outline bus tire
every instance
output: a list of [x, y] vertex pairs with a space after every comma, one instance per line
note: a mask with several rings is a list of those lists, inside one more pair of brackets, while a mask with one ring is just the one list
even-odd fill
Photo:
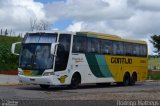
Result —
[[43, 89], [47, 89], [51, 86], [49, 85], [39, 84], [41, 85], [39, 86]]
[[80, 85], [81, 81], [81, 77], [79, 73], [75, 73], [72, 77], [70, 86], [69, 87], [73, 89], [79, 88], [77, 87]]
[[137, 80], [137, 73], [135, 71], [132, 75], [130, 83], [130, 85], [135, 85], [135, 83]]
[[130, 74], [129, 73], [125, 73], [123, 80], [123, 85], [126, 86], [130, 85], [130, 79], [131, 81]]

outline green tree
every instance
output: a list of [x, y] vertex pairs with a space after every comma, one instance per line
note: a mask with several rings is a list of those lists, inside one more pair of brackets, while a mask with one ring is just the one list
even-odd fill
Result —
[[5, 31], [5, 36], [9, 35], [8, 34], [7, 28]]
[[151, 40], [150, 41], [156, 49], [156, 51], [154, 51], [154, 52], [159, 54], [160, 56], [160, 35], [153, 35], [152, 37], [151, 35]]

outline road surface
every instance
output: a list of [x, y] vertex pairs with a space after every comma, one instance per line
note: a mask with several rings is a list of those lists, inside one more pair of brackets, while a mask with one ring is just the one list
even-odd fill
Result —
[[[87, 101], [104, 100], [104, 101], [108, 100], [112, 101], [113, 100], [115, 101], [120, 100], [152, 100], [156, 101], [160, 100], [160, 81], [149, 82], [147, 81], [145, 82], [139, 82], [135, 84], [137, 85], [131, 86], [120, 86], [114, 85], [114, 84], [109, 86], [101, 87], [94, 85], [88, 85], [81, 86], [77, 89], [70, 89], [66, 87], [52, 87], [47, 90], [45, 90], [41, 89], [38, 85], [20, 85], [4, 86], [0, 86], [0, 99], [3, 100], [21, 100], [23, 101], [28, 100], [28, 102], [27, 103], [32, 100], [39, 101], [43, 101], [47, 100], [51, 101], [58, 100], [89, 100]], [[159, 104], [160, 106], [160, 101]]]

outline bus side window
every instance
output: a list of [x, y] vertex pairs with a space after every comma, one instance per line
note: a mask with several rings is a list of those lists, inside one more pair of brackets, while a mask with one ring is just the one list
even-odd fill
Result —
[[74, 36], [73, 43], [73, 53], [85, 53], [86, 51], [86, 46], [87, 48], [86, 44], [87, 42], [85, 37]]
[[100, 40], [95, 38], [88, 38], [88, 52], [91, 53], [100, 53]]
[[145, 45], [140, 45], [140, 56], [145, 57], [147, 56], [147, 49]]
[[126, 56], [132, 56], [133, 55], [133, 51], [132, 53], [133, 50], [133, 47], [131, 43], [124, 43], [125, 53]]
[[101, 40], [101, 50], [102, 54], [111, 54], [112, 48], [112, 41], [106, 40]]
[[122, 42], [114, 41], [113, 42], [113, 54], [116, 55], [123, 55], [124, 54], [123, 47], [123, 43]]
[[144, 44], [143, 47], [143, 54], [145, 58], [147, 55], [147, 48]]
[[133, 56], [139, 56], [140, 52], [140, 49], [138, 44], [134, 44], [132, 45], [133, 47]]

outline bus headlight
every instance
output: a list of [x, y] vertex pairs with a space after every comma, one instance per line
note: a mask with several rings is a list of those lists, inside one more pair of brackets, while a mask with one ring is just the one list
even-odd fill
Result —
[[45, 76], [55, 75], [54, 74], [54, 72], [46, 72], [42, 75]]
[[18, 75], [23, 75], [23, 71], [18, 71]]

